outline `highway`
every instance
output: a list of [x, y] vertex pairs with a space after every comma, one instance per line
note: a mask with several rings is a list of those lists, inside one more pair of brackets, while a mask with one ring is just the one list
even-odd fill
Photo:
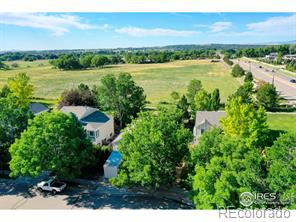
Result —
[[240, 65], [245, 71], [251, 71], [253, 75], [254, 78], [265, 81], [265, 82], [272, 83], [274, 78], [274, 85], [279, 93], [281, 97], [285, 98], [290, 104], [296, 104], [296, 83], [291, 83], [290, 80], [294, 78], [279, 72], [279, 71], [276, 70], [272, 73], [272, 69], [269, 67], [264, 67], [264, 63], [259, 65], [255, 63], [250, 61], [234, 60], [233, 62]]

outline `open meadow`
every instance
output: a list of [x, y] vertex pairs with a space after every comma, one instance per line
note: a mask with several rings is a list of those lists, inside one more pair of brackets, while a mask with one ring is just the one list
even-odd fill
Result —
[[5, 71], [0, 71], [0, 87], [4, 85], [9, 77], [13, 77], [16, 73], [24, 72], [31, 77], [31, 81], [35, 87], [35, 97], [47, 99], [55, 99], [66, 89], [74, 88], [81, 83], [87, 84], [91, 87], [95, 84], [99, 84], [101, 77], [109, 73], [118, 74], [121, 72], [129, 72], [138, 84], [144, 88], [148, 100], [153, 104], [163, 101], [170, 101], [170, 92], [175, 91], [185, 94], [188, 83], [195, 78], [201, 80], [205, 89], [211, 91], [219, 87], [221, 96], [223, 102], [237, 89], [240, 84], [241, 79], [234, 79], [230, 74], [230, 68], [220, 62], [213, 63], [209, 60], [197, 60], [177, 61], [168, 63], [156, 64], [125, 64], [109, 66], [99, 69], [92, 69], [72, 71], [62, 71], [57, 69], [53, 69], [51, 65], [45, 60], [38, 60], [40, 61], [28, 62], [20, 61], [6, 62], [9, 66], [13, 63], [17, 63], [18, 67]]

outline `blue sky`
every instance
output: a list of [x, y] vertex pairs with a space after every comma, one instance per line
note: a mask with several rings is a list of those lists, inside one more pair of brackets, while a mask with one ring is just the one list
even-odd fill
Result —
[[274, 42], [296, 40], [296, 14], [290, 13], [30, 13], [0, 13], [0, 50], [30, 50], [53, 49], [75, 49], [131, 47], [160, 46], [178, 44], [234, 43], [237, 44]]

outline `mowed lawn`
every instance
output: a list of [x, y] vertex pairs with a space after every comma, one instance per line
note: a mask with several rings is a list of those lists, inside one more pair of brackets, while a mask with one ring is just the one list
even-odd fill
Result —
[[[233, 78], [230, 74], [230, 70], [225, 64], [219, 63], [212, 63], [208, 60], [199, 60], [178, 61], [161, 64], [126, 64], [110, 66], [100, 69], [95, 69], [72, 71], [63, 71], [52, 68], [48, 61], [43, 60], [31, 62], [16, 61], [16, 63], [20, 66], [12, 70], [0, 71], [0, 87], [6, 83], [8, 77], [13, 77], [16, 73], [25, 72], [30, 76], [31, 80], [35, 87], [35, 96], [47, 99], [55, 99], [66, 89], [77, 87], [80, 83], [84, 83], [90, 86], [100, 83], [100, 79], [106, 74], [111, 73], [117, 75], [121, 72], [129, 72], [138, 84], [144, 88], [148, 101], [154, 104], [162, 101], [166, 101], [170, 100], [170, 92], [175, 91], [185, 94], [188, 83], [193, 79], [200, 79], [205, 89], [211, 91], [216, 88], [220, 88], [221, 97], [223, 102], [237, 89], [240, 84], [241, 80]], [[10, 65], [15, 62], [7, 62]]]
[[270, 128], [272, 129], [279, 130], [283, 130], [289, 132], [296, 132], [296, 113], [290, 114], [283, 113], [279, 114], [274, 114], [268, 113], [268, 123]]

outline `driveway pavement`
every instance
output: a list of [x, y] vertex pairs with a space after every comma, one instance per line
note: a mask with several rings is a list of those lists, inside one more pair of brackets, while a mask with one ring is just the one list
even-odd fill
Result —
[[189, 209], [192, 207], [174, 200], [138, 192], [131, 192], [123, 189], [119, 189], [103, 183], [98, 183], [94, 186], [77, 185], [68, 187], [62, 194], [58, 194], [54, 196], [49, 193], [40, 193], [33, 188], [31, 183], [27, 181], [23, 183], [19, 181], [8, 179], [0, 179], [0, 209]]

